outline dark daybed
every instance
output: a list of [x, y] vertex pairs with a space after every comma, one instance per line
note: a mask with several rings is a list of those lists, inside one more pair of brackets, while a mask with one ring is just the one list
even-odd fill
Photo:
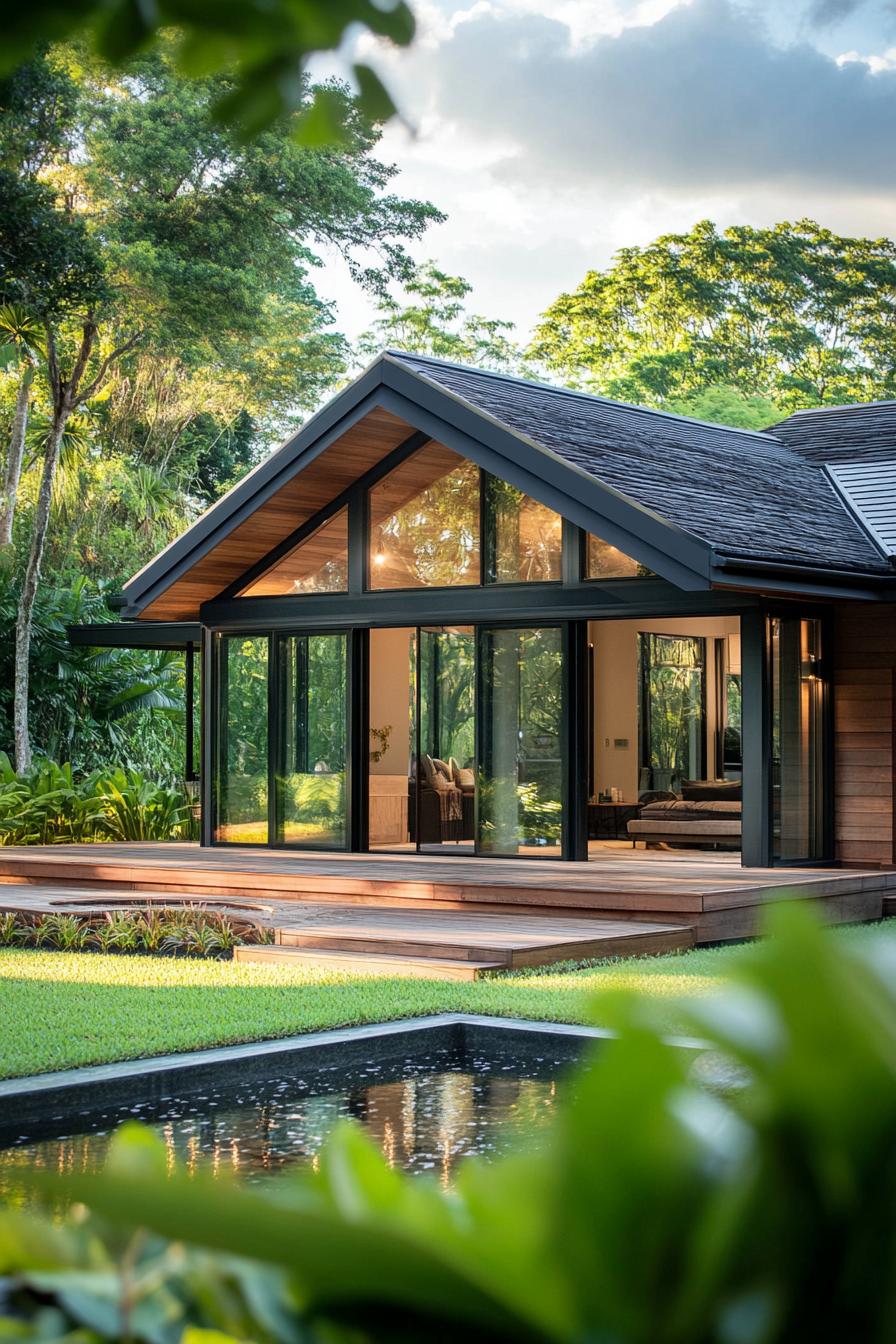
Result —
[[701, 781], [683, 780], [680, 794], [647, 803], [641, 808], [639, 817], [628, 823], [628, 833], [634, 843], [674, 845], [689, 848], [709, 845], [737, 849], [741, 848], [742, 818], [742, 786], [740, 781]]

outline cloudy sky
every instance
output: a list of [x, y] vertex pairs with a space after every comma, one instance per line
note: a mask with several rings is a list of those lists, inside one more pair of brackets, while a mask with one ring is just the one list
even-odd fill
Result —
[[[420, 35], [410, 51], [368, 51], [416, 132], [395, 124], [386, 129], [381, 154], [401, 167], [396, 190], [433, 201], [450, 216], [416, 251], [473, 282], [476, 311], [513, 320], [523, 336], [556, 293], [575, 286], [587, 269], [606, 265], [618, 247], [646, 242], [661, 232], [686, 228], [701, 218], [760, 225], [809, 215], [836, 231], [896, 235], [896, 0], [412, 0]], [[334, 258], [319, 279], [319, 290], [337, 303], [342, 328], [354, 335], [368, 323], [371, 311]]]

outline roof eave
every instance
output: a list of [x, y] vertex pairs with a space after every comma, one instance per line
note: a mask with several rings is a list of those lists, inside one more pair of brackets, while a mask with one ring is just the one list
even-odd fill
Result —
[[887, 600], [896, 596], [896, 574], [803, 565], [771, 558], [767, 559], [715, 553], [711, 578], [713, 587], [737, 587], [765, 593], [779, 592], [783, 595], [805, 594], [810, 597], [861, 600]]
[[246, 513], [258, 506], [266, 496], [279, 486], [305, 452], [316, 446], [321, 448], [343, 431], [342, 422], [359, 410], [381, 384], [382, 356], [378, 356], [361, 374], [314, 415], [278, 449], [262, 461], [124, 585], [121, 596], [123, 615], [135, 617], [187, 567], [198, 557], [197, 552], [205, 552]]

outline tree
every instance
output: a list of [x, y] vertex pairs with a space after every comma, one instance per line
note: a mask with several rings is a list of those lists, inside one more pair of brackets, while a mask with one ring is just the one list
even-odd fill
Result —
[[893, 397], [896, 392], [896, 244], [888, 240], [841, 237], [810, 220], [763, 229], [738, 226], [721, 231], [705, 220], [686, 234], [664, 235], [648, 246], [622, 249], [606, 271], [590, 271], [575, 292], [559, 295], [538, 326], [528, 355], [569, 383], [607, 395], [659, 405], [685, 404], [713, 389], [731, 389], [744, 398], [764, 398], [786, 411], [803, 406]]
[[0, 548], [8, 547], [12, 541], [13, 523], [23, 466], [30, 411], [33, 382], [43, 342], [43, 331], [39, 320], [26, 309], [12, 304], [1, 304], [0, 309], [0, 340], [6, 343], [0, 348], [0, 357], [7, 367], [15, 367], [17, 374], [17, 387], [0, 502]]
[[[338, 102], [329, 86], [319, 87], [308, 101], [303, 84], [309, 56], [317, 52], [337, 52], [350, 30], [361, 29], [400, 45], [408, 45], [414, 34], [414, 17], [404, 0], [382, 5], [375, 0], [268, 0], [264, 3], [196, 4], [194, 0], [158, 0], [152, 5], [123, 0], [36, 0], [6, 13], [0, 69], [10, 70], [30, 60], [47, 43], [87, 36], [104, 59], [121, 66], [153, 44], [170, 43], [173, 31], [179, 72], [193, 78], [229, 72], [232, 86], [215, 103], [215, 114], [249, 138], [295, 112], [301, 113], [291, 132], [305, 144], [338, 143], [344, 132]], [[393, 101], [371, 66], [355, 62], [351, 67], [362, 112], [368, 119], [382, 121], [395, 113]]]
[[447, 274], [431, 260], [421, 265], [403, 284], [404, 293], [414, 301], [404, 304], [386, 292], [378, 302], [378, 316], [373, 325], [359, 340], [358, 354], [367, 361], [385, 347], [393, 346], [412, 353], [429, 354], [494, 370], [510, 370], [519, 362], [519, 353], [511, 339], [513, 323], [468, 313], [464, 302], [473, 288], [464, 278]]
[[101, 67], [86, 76], [82, 115], [87, 163], [66, 171], [68, 186], [103, 228], [113, 273], [127, 303], [139, 309], [148, 334], [138, 353], [122, 368], [101, 411], [105, 434], [123, 453], [140, 455], [166, 473], [176, 464], [180, 485], [189, 486], [200, 473], [199, 456], [217, 443], [244, 436], [247, 415], [261, 443], [279, 438], [318, 404], [322, 395], [344, 372], [347, 352], [344, 338], [332, 329], [332, 311], [317, 297], [310, 279], [321, 246], [339, 249], [359, 284], [377, 293], [412, 271], [404, 245], [442, 217], [430, 204], [393, 196], [387, 189], [396, 170], [374, 155], [380, 131], [364, 119], [345, 88], [329, 87], [339, 103], [344, 134], [341, 148], [312, 151], [295, 144], [288, 119], [247, 144], [215, 121], [211, 110], [230, 85], [226, 77], [185, 82], [164, 50], [134, 62], [121, 77]]
[[733, 426], [748, 429], [765, 429], [787, 415], [787, 411], [767, 397], [745, 394], [736, 388], [725, 385], [711, 385], [682, 400], [670, 399], [666, 404], [666, 409], [678, 414], [713, 423]]
[[[417, 237], [439, 213], [426, 203], [402, 200], [384, 190], [395, 170], [372, 154], [379, 135], [344, 87], [328, 84], [329, 105], [342, 129], [340, 148], [304, 149], [292, 135], [299, 111], [246, 144], [212, 114], [234, 84], [229, 75], [189, 81], [179, 77], [165, 48], [134, 61], [120, 76], [83, 53], [55, 50], [37, 63], [65, 69], [78, 89], [70, 125], [42, 152], [40, 181], [29, 169], [36, 153], [0, 173], [0, 298], [22, 302], [40, 315], [45, 334], [39, 377], [48, 425], [30, 530], [17, 629], [15, 743], [17, 768], [29, 764], [28, 675], [32, 612], [43, 561], [57, 469], [68, 422], [90, 403], [94, 450], [101, 456], [112, 446], [136, 476], [141, 463], [151, 468], [153, 489], [165, 477], [167, 496], [182, 493], [198, 471], [201, 442], [192, 458], [180, 454], [185, 432], [200, 415], [211, 413], [218, 436], [245, 426], [245, 415], [272, 435], [312, 405], [344, 368], [344, 342], [307, 278], [315, 243], [340, 245], [359, 282], [378, 292], [410, 271], [402, 240]], [[21, 142], [21, 117], [10, 101], [9, 126], [0, 114], [0, 146]], [[19, 84], [29, 90], [53, 88], [52, 79], [35, 77]], [[304, 81], [304, 101], [311, 106], [315, 91]]]

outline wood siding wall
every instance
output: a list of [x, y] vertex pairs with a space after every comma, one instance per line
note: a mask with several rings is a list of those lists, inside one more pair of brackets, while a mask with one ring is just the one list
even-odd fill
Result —
[[853, 604], [836, 609], [834, 625], [834, 689], [835, 774], [834, 783], [836, 858], [845, 865], [894, 865], [894, 682], [896, 678], [896, 605]]

